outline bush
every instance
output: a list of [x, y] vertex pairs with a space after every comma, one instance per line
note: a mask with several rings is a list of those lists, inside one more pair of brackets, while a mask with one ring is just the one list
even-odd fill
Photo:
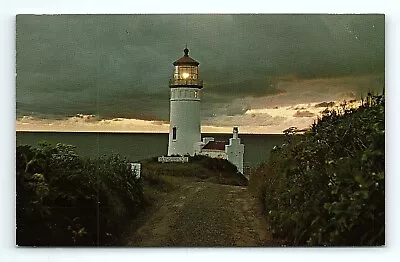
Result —
[[353, 109], [343, 106], [341, 110], [328, 110], [312, 127], [309, 131], [302, 135], [289, 134], [285, 145], [272, 151], [268, 164], [260, 167], [255, 171], [254, 178], [262, 184], [258, 189], [264, 200], [265, 210], [271, 224], [275, 236], [286, 240], [289, 245], [383, 245], [385, 241], [385, 183], [384, 179], [385, 161], [384, 97], [369, 95], [359, 108]]
[[36, 147], [25, 145], [17, 147], [16, 153], [17, 215], [17, 244], [24, 246], [55, 246], [78, 245], [88, 246], [97, 245], [109, 245], [115, 243], [122, 230], [122, 226], [128, 219], [133, 218], [140, 209], [143, 202], [143, 192], [141, 182], [135, 179], [127, 160], [117, 155], [95, 159], [83, 159], [76, 154], [73, 146], [61, 144], [53, 145], [42, 143]]

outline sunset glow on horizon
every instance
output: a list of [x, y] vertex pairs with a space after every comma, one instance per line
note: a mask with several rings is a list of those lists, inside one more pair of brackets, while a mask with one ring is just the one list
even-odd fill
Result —
[[[239, 127], [240, 134], [283, 134], [284, 130], [290, 127], [295, 127], [299, 129], [308, 129], [311, 125], [322, 113], [325, 109], [339, 109], [341, 106], [341, 102], [336, 102], [328, 107], [318, 106], [325, 103], [321, 102], [319, 103], [299, 104], [294, 106], [267, 108], [251, 109], [247, 110], [243, 115], [237, 116], [233, 116], [217, 117], [213, 120], [203, 121], [207, 124], [201, 126], [202, 133], [231, 133], [233, 124], [242, 123]], [[16, 120], [16, 131], [35, 132], [99, 132], [132, 133], [169, 133], [169, 125], [168, 121], [148, 120], [120, 118], [108, 119], [97, 119], [95, 115], [87, 115], [80, 114], [64, 119], [42, 119], [29, 116], [24, 116]], [[353, 107], [359, 105], [361, 101], [355, 101], [348, 105]], [[263, 124], [263, 121], [267, 121], [276, 118], [283, 121], [277, 121], [271, 120], [271, 124]], [[215, 125], [218, 123], [226, 123], [226, 125]]]

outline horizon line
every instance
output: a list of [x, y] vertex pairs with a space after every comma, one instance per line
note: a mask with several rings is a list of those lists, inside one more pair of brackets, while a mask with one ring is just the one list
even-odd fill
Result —
[[[154, 131], [150, 132], [142, 131], [108, 131], [102, 130], [104, 131], [90, 130], [38, 130], [16, 130], [16, 133], [23, 133], [21, 132], [30, 133], [105, 133], [126, 134], [169, 134], [169, 132], [160, 132]], [[247, 135], [284, 135], [284, 132], [279, 132], [281, 133], [275, 132], [266, 133], [248, 132], [243, 132], [238, 134]], [[232, 132], [201, 132], [201, 134], [232, 134]]]

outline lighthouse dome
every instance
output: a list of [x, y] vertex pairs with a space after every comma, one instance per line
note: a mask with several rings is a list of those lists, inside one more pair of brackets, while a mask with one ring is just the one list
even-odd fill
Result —
[[199, 62], [198, 62], [192, 58], [188, 56], [189, 52], [189, 50], [190, 49], [186, 48], [184, 50], [184, 56], [180, 58], [174, 62], [173, 63], [174, 66], [184, 65], [188, 65], [197, 66], [199, 65]]

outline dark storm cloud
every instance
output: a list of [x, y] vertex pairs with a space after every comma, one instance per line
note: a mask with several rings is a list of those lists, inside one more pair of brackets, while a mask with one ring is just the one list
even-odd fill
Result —
[[97, 115], [104, 118], [125, 117], [168, 120], [168, 81], [172, 72], [172, 62], [181, 56], [185, 42], [189, 47], [191, 56], [200, 62], [200, 75], [205, 83], [203, 101], [204, 115], [211, 115], [216, 107], [228, 114], [242, 113], [246, 108], [225, 104], [234, 98], [275, 94], [282, 92], [274, 84], [277, 77], [288, 75], [307, 78], [376, 73], [384, 73], [384, 16], [380, 15], [62, 15], [50, 16], [18, 15], [17, 23], [17, 115], [32, 114], [58, 116], [66, 116], [80, 113]]

